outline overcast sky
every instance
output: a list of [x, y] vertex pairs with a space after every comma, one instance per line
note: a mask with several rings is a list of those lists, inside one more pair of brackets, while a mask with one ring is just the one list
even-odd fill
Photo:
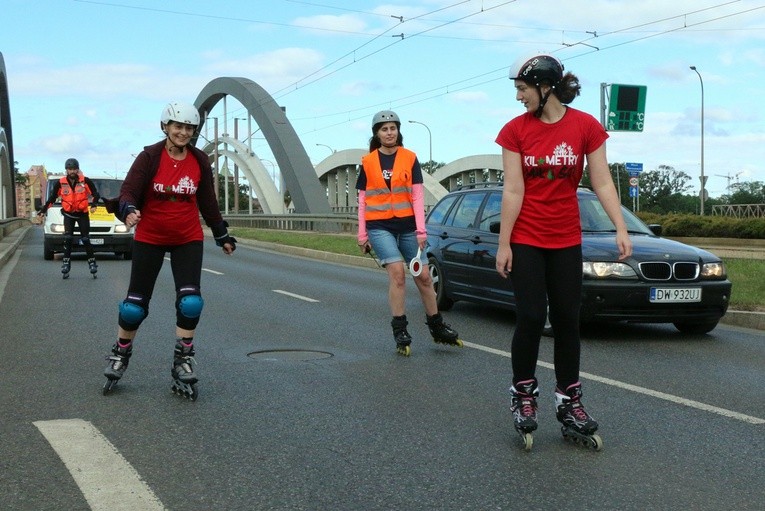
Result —
[[[216, 77], [247, 77], [265, 88], [285, 109], [312, 162], [317, 164], [335, 150], [367, 147], [373, 113], [390, 107], [400, 115], [405, 144], [427, 162], [431, 139], [433, 160], [447, 163], [467, 155], [500, 153], [494, 139], [504, 123], [523, 112], [508, 78], [509, 67], [520, 56], [535, 52], [553, 52], [582, 81], [582, 94], [570, 105], [600, 118], [601, 84], [646, 85], [647, 91], [644, 132], [611, 132], [608, 144], [609, 162], [641, 162], [647, 171], [666, 164], [693, 176], [692, 184], [698, 191], [701, 166], [701, 80], [689, 66], [697, 66], [704, 86], [704, 165], [710, 196], [717, 197], [736, 181], [765, 181], [765, 109], [762, 92], [765, 81], [765, 1], [677, 0], [620, 1], [482, 0], [299, 1], [291, 0], [158, 1], [144, 0], [2, 0], [0, 42], [8, 76], [15, 157], [22, 172], [37, 163], [59, 172], [68, 157], [77, 157], [89, 175], [124, 175], [140, 148], [160, 139], [159, 116], [167, 101], [194, 102], [204, 86]], [[275, 161], [266, 141], [255, 132], [252, 149], [260, 158]], [[228, 131], [233, 134], [233, 118], [247, 116], [234, 99], [228, 101]], [[221, 103], [214, 113], [224, 123]]]

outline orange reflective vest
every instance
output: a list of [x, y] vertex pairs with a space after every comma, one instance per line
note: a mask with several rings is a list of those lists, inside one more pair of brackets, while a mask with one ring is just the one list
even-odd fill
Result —
[[377, 149], [362, 158], [362, 163], [367, 179], [365, 194], [366, 198], [365, 218], [369, 221], [391, 219], [395, 217], [403, 217], [414, 216], [412, 200], [412, 169], [416, 159], [415, 153], [399, 146], [396, 153], [389, 188], [384, 178]]
[[83, 175], [79, 175], [77, 183], [72, 189], [66, 176], [62, 177], [59, 181], [61, 186], [59, 194], [62, 200], [62, 209], [67, 212], [87, 212], [89, 209], [88, 197], [92, 194], [85, 181]]

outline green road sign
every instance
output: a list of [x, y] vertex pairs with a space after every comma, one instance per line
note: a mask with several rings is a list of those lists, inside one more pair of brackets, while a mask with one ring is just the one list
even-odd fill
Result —
[[639, 85], [610, 84], [610, 92], [609, 105], [606, 122], [606, 131], [633, 131], [642, 132], [644, 124], [647, 87]]

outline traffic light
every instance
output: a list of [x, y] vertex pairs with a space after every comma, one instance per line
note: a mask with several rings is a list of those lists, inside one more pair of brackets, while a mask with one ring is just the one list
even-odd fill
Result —
[[606, 126], [606, 131], [635, 131], [642, 132], [643, 130], [645, 115], [645, 106], [647, 87], [638, 85], [610, 84], [610, 90], [609, 105]]

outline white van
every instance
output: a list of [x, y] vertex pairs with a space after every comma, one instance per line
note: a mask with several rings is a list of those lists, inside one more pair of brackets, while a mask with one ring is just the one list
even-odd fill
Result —
[[[112, 252], [117, 256], [121, 255], [126, 259], [132, 259], [133, 229], [126, 226], [112, 214], [108, 212], [103, 204], [98, 204], [95, 213], [90, 213], [90, 242], [95, 252]], [[56, 252], [63, 252], [64, 242], [64, 232], [63, 217], [59, 198], [47, 211], [43, 225], [44, 231], [44, 244], [43, 255], [45, 260], [52, 260]], [[96, 186], [101, 197], [110, 198], [118, 198], [122, 179], [104, 178], [95, 178], [88, 176]], [[49, 176], [42, 203], [46, 201], [54, 186], [63, 176]], [[73, 253], [86, 251], [79, 239], [79, 226], [75, 224], [75, 239], [72, 248]]]

